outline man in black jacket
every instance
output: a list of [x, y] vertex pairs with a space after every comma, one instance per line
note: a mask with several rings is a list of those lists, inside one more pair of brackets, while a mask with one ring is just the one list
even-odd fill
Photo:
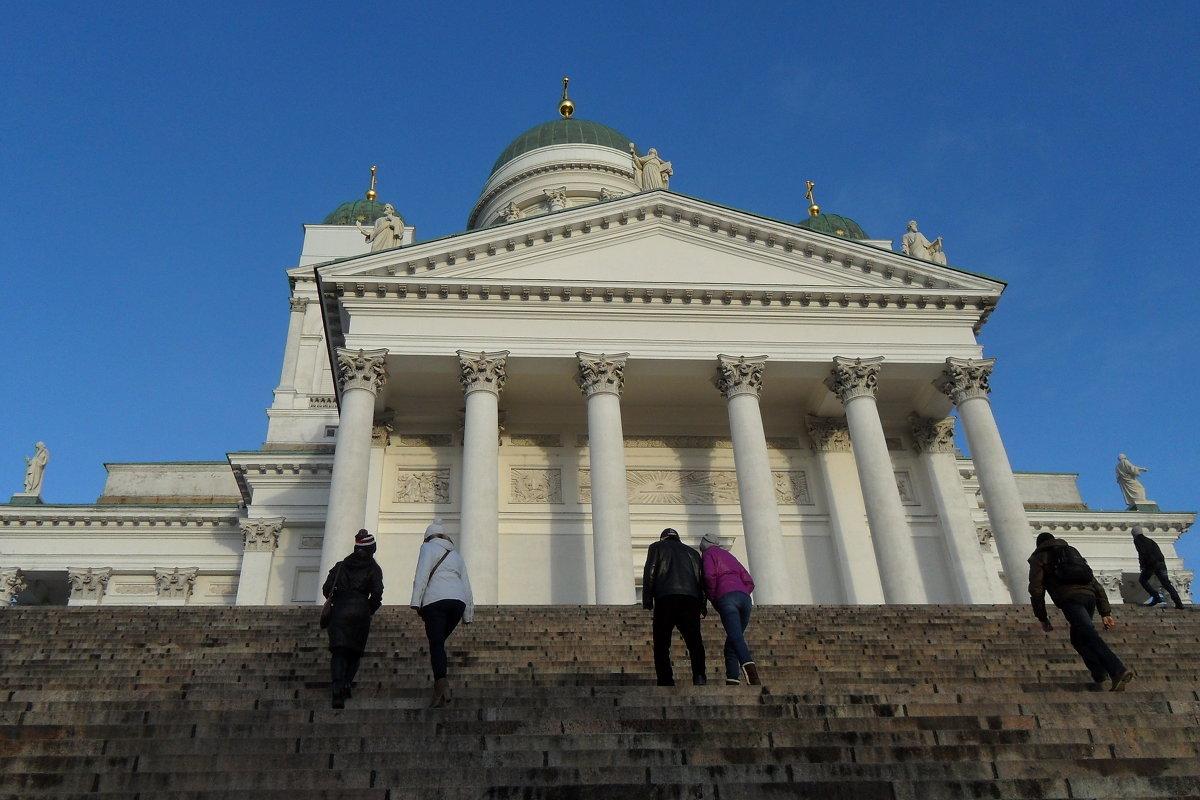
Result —
[[1157, 577], [1162, 589], [1168, 593], [1174, 603], [1175, 609], [1183, 609], [1183, 604], [1176, 590], [1170, 582], [1166, 568], [1165, 558], [1158, 544], [1147, 536], [1141, 526], [1133, 526], [1132, 531], [1133, 539], [1139, 560], [1140, 573], [1139, 582], [1150, 597], [1147, 605], [1152, 606], [1164, 602], [1162, 595], [1154, 590], [1149, 582], [1151, 576]]
[[706, 685], [705, 655], [700, 622], [707, 612], [700, 553], [680, 541], [678, 532], [668, 527], [660, 536], [660, 540], [649, 547], [643, 575], [643, 607], [653, 611], [653, 648], [658, 686], [674, 686], [670, 653], [672, 632], [678, 628], [686, 644], [691, 662], [694, 685]]
[[1104, 629], [1108, 630], [1115, 626], [1106, 593], [1094, 578], [1086, 583], [1060, 581], [1055, 574], [1055, 565], [1063, 554], [1055, 549], [1070, 547], [1065, 540], [1055, 538], [1051, 533], [1043, 532], [1036, 539], [1036, 548], [1029, 558], [1029, 593], [1034, 613], [1045, 631], [1053, 631], [1053, 626], [1047, 614], [1044, 595], [1048, 591], [1054, 604], [1061, 610], [1070, 627], [1070, 642], [1084, 662], [1096, 685], [1111, 677], [1111, 691], [1122, 692], [1134, 676], [1134, 671], [1124, 665], [1103, 640], [1093, 624], [1093, 614], [1098, 609], [1101, 615]]

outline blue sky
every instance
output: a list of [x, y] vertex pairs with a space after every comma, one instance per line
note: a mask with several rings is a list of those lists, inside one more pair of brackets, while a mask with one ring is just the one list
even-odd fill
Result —
[[[1095, 509], [1123, 507], [1112, 473], [1118, 451], [1152, 470], [1143, 477], [1150, 497], [1169, 510], [1197, 509], [1196, 340], [1192, 239], [1196, 234], [1200, 67], [1192, 2], [1162, 2], [1134, 14], [1118, 3], [605, 3], [578, 10], [565, 3], [458, 4], [429, 13], [407, 3], [65, 3], [4, 3], [0, 96], [0, 267], [9, 299], [1, 323], [7, 412], [0, 419], [0, 494], [20, 491], [23, 460], [40, 438], [52, 451], [43, 497], [53, 503], [92, 503], [103, 489], [103, 462], [209, 460], [261, 445], [287, 327], [286, 269], [297, 262], [302, 228], [365, 190], [369, 165], [380, 165], [380, 198], [395, 204], [424, 240], [460, 231], [496, 156], [519, 132], [554, 117], [561, 76], [570, 74], [579, 117], [604, 122], [674, 162], [673, 190], [769, 216], [799, 220], [805, 213], [803, 180], [814, 180], [823, 210], [855, 218], [872, 237], [899, 239], [909, 218], [944, 239], [951, 263], [1010, 283], [979, 339], [998, 361], [992, 384], [994, 410], [1015, 470], [1077, 472], [1085, 501]], [[1180, 540], [1190, 567], [1200, 567], [1199, 531]]]

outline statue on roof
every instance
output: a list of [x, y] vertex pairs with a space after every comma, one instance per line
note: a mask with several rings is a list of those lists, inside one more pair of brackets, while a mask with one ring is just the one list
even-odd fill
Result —
[[509, 222], [518, 220], [522, 218], [522, 211], [513, 200], [500, 212], [499, 217], [500, 221], [505, 222]]
[[49, 460], [50, 455], [44, 443], [40, 441], [35, 444], [35, 453], [33, 457], [25, 457], [26, 467], [24, 479], [24, 494], [40, 496], [42, 488], [45, 468]]
[[402, 242], [404, 230], [404, 222], [391, 204], [384, 204], [384, 215], [375, 220], [373, 228], [368, 230], [359, 221], [355, 222], [359, 232], [363, 234], [367, 242], [371, 244], [371, 252], [399, 246]]
[[650, 148], [645, 156], [637, 156], [635, 143], [630, 142], [629, 147], [635, 175], [635, 180], [643, 190], [662, 189], [668, 188], [669, 178], [674, 173], [671, 163], [662, 159], [655, 148]]
[[1154, 502], [1147, 499], [1145, 488], [1138, 478], [1141, 474], [1148, 471], [1148, 468], [1140, 467], [1131, 463], [1125, 454], [1119, 454], [1116, 469], [1116, 479], [1129, 510], [1134, 510], [1141, 506], [1150, 505]]
[[567, 207], [567, 190], [565, 186], [554, 188], [544, 188], [543, 193], [546, 198], [547, 207], [550, 212], [561, 210]]
[[903, 236], [901, 244], [902, 252], [911, 256], [942, 265], [947, 264], [942, 244], [942, 237], [938, 237], [931, 242], [923, 234], [918, 231], [918, 222], [912, 219], [907, 226], [907, 233]]

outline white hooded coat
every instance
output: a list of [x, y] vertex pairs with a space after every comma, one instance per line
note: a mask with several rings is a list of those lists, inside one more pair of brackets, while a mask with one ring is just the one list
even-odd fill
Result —
[[[473, 622], [473, 596], [464, 561], [450, 540], [442, 538], [432, 538], [422, 544], [414, 577], [410, 608], [420, 608], [441, 600], [450, 599], [462, 601], [466, 607], [462, 618], [465, 623]], [[443, 554], [447, 555], [434, 570]]]

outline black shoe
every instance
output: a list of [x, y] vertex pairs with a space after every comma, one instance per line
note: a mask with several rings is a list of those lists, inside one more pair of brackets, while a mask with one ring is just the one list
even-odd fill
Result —
[[707, 680], [706, 675], [703, 674], [693, 675], [693, 685], [699, 686], [703, 686], [707, 684]]
[[1184, 610], [1184, 605], [1181, 603], [1175, 605], [1175, 609], [1180, 610]]
[[339, 689], [334, 689], [331, 694], [331, 704], [333, 709], [344, 709], [345, 705], [345, 692]]
[[659, 679], [656, 683], [657, 686], [673, 687], [675, 684], [674, 679], [664, 680]]
[[740, 679], [725, 677], [725, 685], [731, 685], [736, 686], [741, 685]]

